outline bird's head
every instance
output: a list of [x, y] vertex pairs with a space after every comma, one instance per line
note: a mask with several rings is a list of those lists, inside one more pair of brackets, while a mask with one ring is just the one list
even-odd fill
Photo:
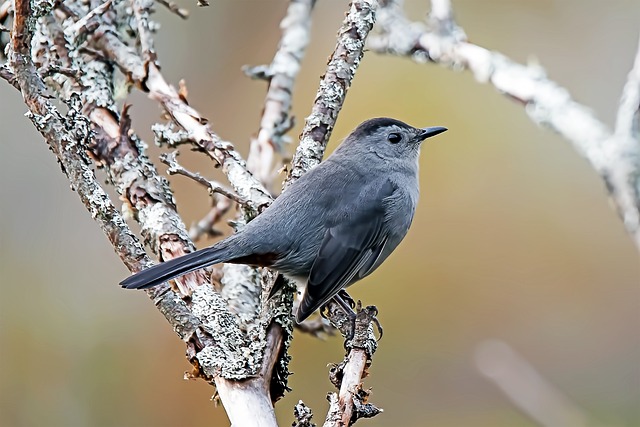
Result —
[[372, 153], [385, 160], [391, 161], [417, 157], [422, 142], [426, 139], [444, 132], [448, 128], [438, 127], [416, 128], [396, 119], [386, 118], [373, 118], [362, 123], [344, 140], [343, 145], [351, 151], [360, 152], [363, 156], [367, 153]]

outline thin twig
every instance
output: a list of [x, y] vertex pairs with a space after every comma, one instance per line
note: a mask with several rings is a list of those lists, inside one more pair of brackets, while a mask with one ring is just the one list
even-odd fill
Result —
[[251, 210], [254, 214], [266, 208], [272, 201], [270, 194], [259, 181], [248, 172], [241, 157], [230, 143], [223, 141], [210, 127], [207, 120], [197, 111], [186, 103], [175, 89], [166, 82], [155, 62], [155, 55], [149, 34], [147, 14], [143, 6], [135, 0], [133, 9], [139, 22], [138, 31], [146, 35], [140, 37], [144, 60], [132, 49], [107, 28], [99, 29], [93, 41], [104, 54], [113, 61], [142, 88], [149, 93], [149, 97], [159, 102], [175, 122], [186, 130], [192, 142], [218, 163], [228, 177], [237, 194], [250, 202]]
[[49, 64], [43, 69], [39, 70], [40, 75], [44, 78], [52, 76], [56, 74], [61, 74], [72, 78], [77, 80], [80, 76], [78, 70], [68, 67], [59, 66], [54, 64]]
[[19, 90], [20, 90], [20, 87], [17, 80], [12, 72], [6, 64], [2, 64], [4, 65], [0, 65], [0, 77], [4, 79], [15, 88]]
[[221, 196], [217, 194], [212, 195], [213, 206], [205, 216], [190, 227], [189, 232], [189, 237], [196, 243], [202, 236], [215, 237], [222, 235], [223, 233], [215, 228], [214, 227], [230, 209], [232, 205], [230, 199]]
[[186, 20], [189, 16], [189, 11], [186, 9], [179, 7], [175, 2], [168, 0], [154, 0], [157, 2], [161, 4], [171, 11], [172, 12], [181, 18]]
[[293, 424], [292, 422], [292, 427], [316, 427], [316, 424], [312, 423], [313, 414], [310, 408], [304, 404], [303, 400], [299, 400], [299, 402], [295, 405], [294, 410], [294, 414], [295, 420]]
[[160, 155], [160, 161], [170, 167], [167, 171], [170, 175], [178, 174], [187, 177], [204, 186], [212, 193], [218, 193], [236, 202], [242, 206], [246, 206], [248, 201], [239, 196], [216, 181], [208, 180], [198, 173], [192, 172], [186, 169], [178, 163], [176, 156], [179, 152], [175, 151], [173, 152]]

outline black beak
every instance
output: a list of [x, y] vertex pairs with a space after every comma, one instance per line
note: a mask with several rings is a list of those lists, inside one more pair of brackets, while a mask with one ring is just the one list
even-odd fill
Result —
[[448, 130], [447, 128], [443, 127], [435, 126], [437, 127], [430, 127], [421, 129], [420, 132], [417, 137], [416, 136], [417, 141], [422, 141], [428, 138], [435, 136]]

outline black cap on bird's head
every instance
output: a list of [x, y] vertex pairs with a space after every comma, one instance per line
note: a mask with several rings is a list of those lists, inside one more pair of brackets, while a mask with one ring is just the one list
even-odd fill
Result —
[[426, 139], [446, 131], [446, 127], [438, 127], [416, 128], [396, 119], [382, 117], [370, 119], [360, 124], [348, 137], [345, 141], [346, 145], [357, 145], [376, 152], [380, 157], [402, 156], [402, 152], [417, 152], [421, 142]]
[[412, 136], [411, 140], [406, 142], [421, 142], [426, 139], [439, 134], [448, 130], [447, 128], [438, 126], [434, 127], [420, 128], [416, 128], [396, 119], [384, 117], [380, 117], [367, 120], [359, 125], [350, 136], [358, 139], [376, 135], [388, 131], [389, 142], [394, 143], [401, 142], [397, 137], [403, 135], [393, 135], [393, 131], [404, 131]]

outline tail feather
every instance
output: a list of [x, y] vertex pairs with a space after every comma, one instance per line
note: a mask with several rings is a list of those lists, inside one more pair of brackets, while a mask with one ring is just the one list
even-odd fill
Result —
[[222, 262], [228, 261], [226, 246], [216, 245], [158, 264], [137, 273], [123, 280], [120, 284], [123, 287], [129, 289], [145, 289], [150, 288], [177, 277], [208, 266]]

